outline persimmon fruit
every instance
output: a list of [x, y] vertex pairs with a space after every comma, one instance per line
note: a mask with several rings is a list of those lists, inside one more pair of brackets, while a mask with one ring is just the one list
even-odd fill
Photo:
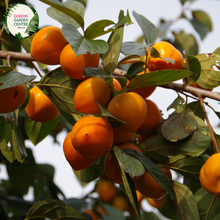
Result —
[[70, 131], [64, 140], [63, 145], [63, 149], [65, 157], [68, 162], [73, 169], [77, 171], [80, 170], [84, 169], [90, 166], [96, 162], [98, 158], [93, 158], [87, 157], [81, 154], [77, 151], [76, 150], [72, 144], [71, 139], [71, 133]]
[[[156, 86], [148, 86], [140, 88], [133, 90], [132, 91], [132, 92], [136, 92], [137, 93], [141, 96], [143, 96], [141, 97], [145, 99], [147, 98], [156, 90]], [[143, 72], [136, 74], [138, 75], [147, 74], [148, 70], [147, 72], [143, 71]]]
[[[150, 173], [146, 171], [139, 179], [134, 182], [137, 190], [143, 195], [146, 197], [148, 197], [154, 199], [160, 199], [166, 195], [167, 193], [167, 191], [160, 186], [157, 182], [151, 175]], [[172, 175], [170, 170], [166, 168], [161, 168], [161, 169], [169, 179], [172, 179]]]
[[126, 122], [126, 123], [120, 126], [118, 126], [119, 129], [132, 132], [136, 131], [141, 125], [143, 123], [147, 113], [147, 109], [146, 104], [143, 98], [138, 94], [134, 92], [129, 92], [125, 93], [119, 94], [112, 98], [108, 105], [107, 109], [112, 115], [121, 120]]
[[114, 145], [122, 144], [130, 140], [131, 140], [134, 135], [134, 132], [125, 131], [121, 130], [116, 127], [114, 127], [113, 130], [114, 135], [113, 142]]
[[98, 114], [99, 112], [96, 102], [97, 101], [105, 107], [107, 107], [111, 97], [111, 92], [109, 86], [108, 86], [103, 78], [93, 76], [95, 77], [90, 77], [81, 82], [76, 89], [74, 97], [74, 102], [76, 110], [86, 114]]
[[[120, 170], [117, 163], [114, 158], [110, 152], [108, 152], [105, 158], [104, 163], [104, 167], [106, 174], [109, 179], [115, 183], [122, 184], [123, 184], [123, 180], [122, 179]], [[120, 150], [127, 149], [132, 149], [137, 151], [141, 153], [142, 153], [140, 149], [138, 147], [131, 143], [123, 143], [125, 144], [118, 145], [118, 147]], [[141, 176], [137, 176], [132, 179], [136, 180], [142, 177]]]
[[[184, 60], [182, 55], [180, 51], [173, 46], [173, 45], [169, 43], [164, 41], [159, 41], [161, 42], [155, 43], [150, 49], [147, 58], [148, 58], [147, 63], [147, 67], [149, 70], [150, 71], [155, 71], [169, 69], [182, 69], [183, 67], [183, 62]], [[163, 59], [160, 58], [160, 57], [156, 57], [156, 58], [151, 57], [151, 51], [153, 46], [158, 52], [159, 52], [161, 57], [168, 58], [170, 58], [174, 60], [175, 62], [174, 64], [168, 61], [168, 62]]]
[[63, 49], [68, 43], [64, 36], [63, 37], [62, 31], [60, 28], [53, 26], [48, 26], [50, 27], [45, 27], [38, 31], [33, 38], [31, 44], [31, 54], [32, 56], [35, 60], [48, 65], [55, 65], [60, 64], [60, 56], [61, 52]]
[[59, 113], [59, 112], [53, 103], [43, 92], [43, 91], [36, 86], [30, 89], [30, 96], [29, 101], [26, 107], [25, 106], [25, 110], [28, 116], [33, 120], [39, 122], [48, 122], [53, 120], [58, 117]]
[[219, 171], [220, 167], [220, 153], [216, 153], [212, 155], [211, 155], [203, 165], [201, 169], [200, 170], [200, 182], [204, 189], [208, 192], [216, 196], [216, 197], [220, 197], [220, 175]]
[[0, 113], [7, 113], [15, 111], [17, 109], [22, 106], [26, 99], [27, 93], [26, 85], [25, 84], [21, 84], [21, 85], [0, 90]]
[[162, 197], [164, 198], [158, 199], [146, 198], [149, 204], [153, 207], [158, 209], [162, 208], [165, 204], [166, 200], [166, 196]]
[[147, 135], [152, 133], [158, 129], [161, 124], [162, 119], [161, 115], [160, 110], [156, 104], [156, 103], [149, 99], [145, 99], [146, 104], [147, 108], [147, 113], [144, 121], [141, 126], [137, 129], [136, 133], [142, 135]]
[[126, 197], [122, 195], [120, 195], [116, 196], [113, 200], [113, 203], [112, 203], [114, 207], [122, 211], [123, 212], [128, 211], [129, 209], [129, 207], [130, 203], [129, 203], [127, 198]]
[[88, 52], [86, 54], [82, 54], [78, 56], [76, 56], [70, 44], [67, 44], [63, 49], [60, 55], [60, 64], [63, 71], [66, 75], [72, 78], [77, 79], [83, 79], [83, 71], [85, 67], [92, 67], [96, 68], [98, 67], [100, 58], [98, 53], [94, 54], [93, 55]]
[[90, 215], [92, 219], [93, 220], [98, 220], [99, 219], [96, 213], [91, 209], [86, 209], [82, 212], [85, 213], [86, 213]]
[[97, 158], [104, 155], [109, 151], [112, 146], [113, 142], [113, 130], [111, 126], [108, 121], [100, 117], [92, 116], [84, 116], [75, 123], [72, 129], [71, 134], [71, 141], [76, 150], [83, 155], [87, 156], [88, 157]]
[[109, 202], [113, 200], [116, 196], [118, 191], [114, 183], [108, 180], [101, 180], [96, 189], [96, 191], [98, 194], [100, 199], [105, 202]]
[[113, 83], [112, 81], [113, 85], [113, 86], [116, 91], [120, 91], [122, 87], [121, 86], [121, 85], [117, 79], [113, 78]]

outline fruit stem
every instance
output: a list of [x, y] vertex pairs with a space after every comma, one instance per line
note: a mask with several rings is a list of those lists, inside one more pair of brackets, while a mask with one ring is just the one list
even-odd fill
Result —
[[203, 97], [200, 97], [199, 99], [200, 103], [204, 116], [205, 117], [208, 128], [211, 135], [211, 139], [213, 144], [213, 151], [216, 153], [220, 153], [219, 147], [216, 140], [213, 130], [208, 117], [205, 107]]
[[38, 69], [36, 68], [35, 64], [31, 61], [30, 63], [36, 71], [40, 77], [41, 79], [42, 77], [42, 76]]
[[11, 56], [10, 53], [7, 57], [7, 66], [11, 66], [10, 61]]

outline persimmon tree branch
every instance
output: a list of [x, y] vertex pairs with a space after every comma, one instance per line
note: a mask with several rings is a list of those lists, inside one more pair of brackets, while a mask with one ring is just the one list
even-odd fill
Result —
[[[159, 87], [165, 88], [168, 89], [172, 89], [176, 91], [190, 93], [198, 97], [207, 97], [215, 100], [220, 101], [220, 94], [216, 92], [208, 91], [203, 89], [195, 88], [191, 86], [182, 84], [174, 83], [169, 83], [171, 84], [160, 85]], [[25, 53], [10, 51], [0, 51], [0, 59], [7, 59], [7, 58], [10, 54], [10, 59], [13, 60], [18, 60], [26, 62], [30, 62], [33, 65], [34, 58], [32, 57], [30, 53]], [[125, 76], [126, 78], [127, 72], [123, 70], [121, 70], [116, 68], [113, 73], [116, 76]], [[33, 68], [37, 69], [36, 67]]]

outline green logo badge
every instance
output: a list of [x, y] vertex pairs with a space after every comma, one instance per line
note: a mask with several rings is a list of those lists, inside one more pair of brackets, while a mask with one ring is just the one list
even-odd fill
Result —
[[23, 39], [28, 37], [35, 33], [37, 31], [39, 23], [39, 17], [35, 9], [31, 6], [27, 4], [21, 3], [16, 3], [9, 7], [6, 11], [3, 17], [3, 24], [6, 31], [6, 32], [14, 37], [19, 39]]

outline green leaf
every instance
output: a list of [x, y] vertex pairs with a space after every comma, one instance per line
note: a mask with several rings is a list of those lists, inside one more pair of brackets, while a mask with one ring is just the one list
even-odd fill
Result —
[[112, 31], [113, 29], [114, 28], [110, 28], [106, 30], [103, 30], [110, 25], [116, 24], [113, 21], [109, 20], [99, 20], [101, 21], [97, 21], [93, 23], [85, 30], [84, 37], [88, 39], [92, 40], [103, 35], [108, 33]]
[[136, 176], [142, 176], [145, 172], [145, 170], [142, 164], [139, 160], [132, 156], [127, 154], [121, 150], [116, 146], [114, 148], [114, 152], [117, 159], [120, 165], [124, 170], [124, 171], [130, 175], [131, 179], [132, 179]]
[[125, 172], [123, 168], [122, 168], [120, 164], [119, 163], [119, 167], [121, 171], [121, 174], [122, 178], [126, 193], [128, 197], [130, 202], [138, 216], [140, 216], [140, 211], [137, 199], [136, 190], [133, 180], [132, 181], [128, 173]]
[[[103, 56], [103, 64], [104, 70], [105, 70], [111, 73], [114, 71], [117, 65], [120, 52], [122, 44], [123, 37], [124, 31], [124, 25], [122, 25], [118, 27], [113, 31], [112, 32], [108, 40], [108, 44], [109, 46], [108, 50]], [[124, 16], [119, 16], [119, 21], [124, 18]], [[122, 13], [121, 11], [120, 14]]]
[[86, 67], [85, 69], [84, 67], [83, 74], [84, 72], [83, 76], [86, 77], [91, 77], [96, 76], [105, 78], [106, 77], [110, 77], [111, 79], [111, 73], [105, 70], [100, 68], [96, 68]]
[[169, 160], [164, 165], [165, 167], [173, 170], [179, 173], [185, 177], [196, 182], [199, 182], [199, 176], [200, 170], [204, 162], [203, 160], [195, 157], [192, 157], [184, 155], [176, 155], [178, 156], [170, 157]]
[[190, 85], [195, 82], [196, 82], [200, 75], [201, 71], [201, 65], [199, 61], [195, 56], [185, 55], [186, 65], [186, 69], [187, 69], [194, 73], [186, 78], [185, 79], [186, 83], [189, 85]]
[[15, 71], [11, 71], [0, 75], [0, 90], [8, 88], [17, 86], [22, 84], [27, 83], [35, 79], [37, 77], [34, 75], [25, 75], [19, 72]]
[[89, 167], [85, 169], [77, 171], [73, 170], [75, 175], [80, 182], [82, 186], [86, 186], [86, 185], [94, 180], [100, 176], [104, 170], [104, 160], [105, 156], [104, 156], [100, 158], [99, 159], [97, 164], [97, 162], [95, 163]]
[[143, 212], [143, 213], [140, 218], [140, 220], [147, 220], [145, 219], [154, 220], [162, 220], [153, 212]]
[[71, 220], [73, 219], [76, 220], [87, 220], [87, 218], [70, 206], [66, 204], [59, 200], [51, 199], [46, 199], [48, 200], [43, 200], [36, 203], [31, 207], [25, 220], [28, 220], [33, 218], [40, 217], [52, 219], [59, 219], [63, 218]]
[[200, 188], [195, 194], [195, 198], [198, 205], [200, 215], [200, 219], [202, 220], [211, 219], [218, 219], [217, 216], [219, 216], [219, 210], [220, 202], [220, 198], [217, 197], [207, 192], [204, 188]]
[[207, 35], [207, 33], [212, 31], [212, 23], [210, 18], [208, 14], [203, 11], [192, 11], [193, 20], [192, 18], [190, 21], [191, 23], [202, 39]]
[[[167, 161], [171, 156], [176, 156], [180, 154], [186, 155], [193, 156], [193, 157], [201, 155], [207, 148], [211, 146], [211, 140], [209, 132], [207, 126], [203, 120], [197, 117], [196, 118], [198, 125], [198, 127], [196, 131], [194, 131], [192, 135], [185, 139], [180, 141], [174, 142], [169, 141], [165, 139], [161, 133], [159, 133], [155, 135], [146, 141], [141, 144], [147, 145], [146, 146], [146, 156], [150, 157], [152, 160], [163, 163]], [[166, 149], [166, 151], [163, 150]]]
[[158, 31], [155, 25], [151, 22], [145, 17], [144, 16], [139, 14], [134, 11], [133, 10], [133, 15], [135, 19], [139, 25], [143, 32], [145, 37], [145, 41], [147, 45], [147, 46], [151, 46], [156, 40], [158, 36]]
[[185, 51], [185, 53], [189, 55], [193, 55], [198, 54], [198, 44], [195, 38], [192, 34], [187, 34], [183, 31], [182, 31], [175, 33], [176, 32], [172, 32], [175, 38], [175, 41], [173, 45], [177, 48], [177, 45], [175, 44], [178, 44], [178, 49], [181, 51]]
[[174, 188], [177, 198], [176, 205], [177, 203], [177, 209], [178, 219], [189, 219], [200, 220], [200, 217], [198, 207], [194, 196], [190, 189], [185, 185], [177, 182], [173, 182], [174, 186]]
[[69, 114], [75, 113], [78, 114], [83, 114], [75, 110], [74, 99], [75, 90], [82, 80], [79, 80], [73, 79], [69, 77], [64, 73], [63, 72], [61, 68], [60, 67], [54, 70], [53, 70], [44, 76], [41, 81], [40, 84], [36, 84], [41, 87], [46, 89], [50, 95], [51, 99], [58, 108]]
[[85, 10], [85, 8], [83, 4], [77, 1], [68, 0], [62, 3], [66, 8], [70, 9], [74, 12], [75, 12], [74, 18], [72, 18], [66, 14], [61, 11], [56, 9], [57, 8], [51, 7], [47, 8], [47, 14], [52, 18], [56, 20], [62, 24], [62, 25], [66, 24], [70, 24], [76, 28], [79, 28], [80, 26], [78, 22], [77, 21], [78, 19], [82, 20], [84, 16]]
[[89, 52], [91, 55], [98, 53], [104, 54], [107, 52], [108, 48], [108, 44], [103, 40], [90, 40], [81, 35], [79, 31], [74, 27], [72, 25], [66, 24], [64, 26], [63, 24], [62, 30], [63, 34], [67, 40], [70, 44], [76, 56], [76, 57], [82, 54], [85, 54]]
[[102, 206], [103, 208], [106, 212], [109, 217], [110, 220], [124, 220], [127, 218], [122, 214], [124, 213], [120, 210], [109, 204], [103, 203]]
[[0, 75], [11, 71], [13, 70], [13, 67], [9, 66], [0, 65]]
[[[188, 104], [188, 105], [194, 113], [194, 114], [203, 120], [205, 119], [204, 114], [199, 101], [195, 101]], [[220, 118], [220, 115], [219, 116]]]
[[33, 144], [35, 146], [39, 143], [51, 133], [55, 128], [59, 120], [59, 117], [49, 122], [41, 123], [42, 122], [38, 122], [31, 120], [27, 115], [25, 118], [25, 129], [28, 136], [30, 140]]
[[129, 84], [126, 88], [121, 90], [121, 92], [125, 92], [144, 87], [149, 86], [154, 86], [168, 84], [183, 78], [184, 78], [192, 73], [191, 72], [187, 70], [163, 70], [159, 71], [156, 71], [150, 72], [146, 74], [139, 75], [135, 77], [131, 80]]
[[68, 8], [62, 3], [58, 0], [40, 0], [40, 1], [45, 3], [62, 12], [67, 15], [71, 18], [75, 20], [82, 29], [84, 29], [84, 21], [82, 17], [77, 13], [71, 9]]
[[138, 55], [143, 56], [141, 55], [146, 55], [145, 52], [144, 48], [147, 48], [147, 45], [146, 44], [142, 44], [135, 42], [123, 42], [121, 48], [121, 53], [126, 56], [133, 55]]
[[142, 72], [145, 71], [144, 62], [140, 61], [138, 62], [136, 62], [132, 64], [129, 68], [127, 72], [127, 76], [129, 80], [133, 79], [137, 74]]
[[182, 140], [191, 135], [197, 128], [197, 122], [195, 118], [195, 116], [192, 110], [186, 105], [184, 110], [181, 112], [180, 113], [174, 112], [170, 115], [169, 116], [167, 120], [162, 124], [161, 129], [162, 134], [166, 139], [170, 141], [175, 142], [179, 140]]
[[185, 108], [185, 101], [178, 93], [178, 97], [171, 103], [173, 104], [171, 104], [167, 107], [167, 111], [169, 111], [171, 109], [175, 109], [176, 111], [176, 113], [181, 113]]
[[125, 149], [124, 151], [128, 154], [129, 154], [135, 157], [142, 162], [142, 163], [147, 171], [148, 172], [152, 175], [153, 178], [157, 181], [159, 185], [167, 191], [173, 200], [177, 199], [176, 198], [175, 191], [174, 193], [173, 187], [170, 180], [160, 168], [149, 158], [143, 154], [136, 152], [134, 154], [133, 150], [129, 149]]
[[13, 113], [13, 116], [14, 120], [8, 123], [1, 117], [1, 128], [3, 132], [1, 138], [0, 149], [2, 153], [9, 162], [11, 163], [16, 160], [20, 161], [18, 162], [23, 162], [23, 161], [26, 156], [26, 151], [24, 145], [23, 138], [20, 133], [20, 131], [17, 124], [18, 116], [18, 114], [17, 113]]

